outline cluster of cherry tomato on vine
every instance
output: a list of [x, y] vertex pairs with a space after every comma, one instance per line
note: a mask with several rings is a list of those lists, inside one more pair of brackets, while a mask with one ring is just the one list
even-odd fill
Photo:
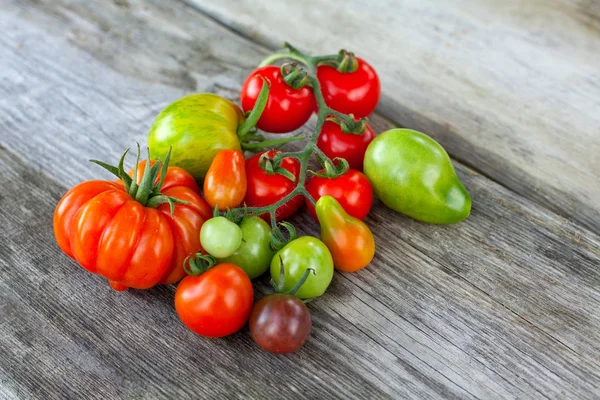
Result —
[[[266, 350], [277, 352], [295, 351], [310, 334], [311, 322], [310, 313], [302, 300], [315, 298], [323, 294], [332, 280], [334, 268], [344, 271], [355, 271], [369, 264], [374, 255], [375, 247], [372, 234], [363, 222], [372, 205], [373, 191], [367, 178], [361, 173], [364, 154], [375, 134], [367, 124], [361, 133], [344, 133], [339, 123], [331, 120], [324, 122], [317, 145], [329, 158], [344, 158], [348, 164], [344, 171], [330, 163], [325, 163], [326, 168], [313, 174], [304, 187], [317, 206], [299, 193], [274, 210], [274, 221], [287, 220], [305, 204], [309, 212], [322, 225], [321, 240], [307, 236], [298, 238], [292, 233], [289, 242], [276, 252], [273, 248], [270, 213], [243, 217], [240, 222], [219, 215], [209, 220], [201, 227], [200, 240], [204, 251], [215, 258], [217, 266], [197, 276], [189, 276], [179, 284], [175, 297], [176, 310], [184, 323], [195, 332], [207, 336], [222, 336], [237, 331], [249, 320], [250, 332], [258, 344]], [[247, 207], [265, 207], [279, 202], [295, 190], [300, 179], [301, 161], [277, 150], [262, 152], [245, 160], [241, 151], [229, 149], [216, 154], [204, 178], [203, 197], [213, 209], [235, 209], [243, 204]], [[253, 110], [266, 79], [270, 89], [267, 103], [256, 125], [261, 130], [272, 133], [287, 133], [303, 126], [315, 110], [314, 94], [309, 87], [293, 89], [284, 80], [279, 66], [265, 66], [252, 72], [243, 85], [241, 93], [241, 108], [247, 112]], [[322, 67], [319, 76], [326, 101], [339, 109], [364, 117], [373, 111], [379, 97], [379, 81], [371, 67], [359, 59], [360, 69], [353, 74], [342, 74], [332, 67]], [[250, 279], [260, 276], [269, 269], [277, 293], [266, 296], [253, 306], [253, 295]], [[348, 95], [340, 95], [341, 88], [349, 92], [359, 86], [364, 88], [365, 98], [352, 101]], [[237, 296], [228, 309], [218, 294], [228, 289]], [[217, 309], [221, 317], [226, 316], [227, 324], [217, 323], [211, 318]], [[215, 301], [208, 304], [207, 297]]]
[[[148, 135], [149, 153], [146, 161], [140, 161], [139, 145], [135, 167], [127, 173], [124, 169], [125, 151], [117, 167], [93, 160], [118, 177], [118, 181], [94, 180], [75, 185], [60, 201], [54, 213], [54, 232], [59, 247], [84, 268], [107, 279], [113, 289], [121, 291], [129, 288], [146, 289], [156, 285], [178, 283], [174, 301], [178, 316], [187, 327], [204, 337], [222, 337], [236, 332], [248, 322], [251, 335], [261, 348], [278, 354], [296, 350], [306, 341], [311, 329], [311, 317], [304, 301], [323, 295], [337, 270], [354, 273], [371, 263], [376, 248], [371, 231], [362, 220], [369, 214], [375, 192], [388, 207], [428, 223], [455, 223], [467, 217], [471, 200], [457, 178], [447, 155], [438, 143], [417, 131], [391, 130], [376, 137], [364, 118], [374, 110], [380, 95], [380, 82], [373, 68], [351, 53], [317, 57], [306, 56], [288, 45], [290, 58], [303, 61], [309, 72], [292, 65], [261, 67], [251, 73], [241, 89], [241, 109], [232, 102], [214, 94], [203, 93], [186, 96], [167, 106], [156, 118]], [[317, 129], [302, 151], [286, 152], [269, 149], [300, 138], [267, 139], [258, 134], [257, 128], [270, 133], [287, 133], [304, 125], [313, 113], [317, 111]], [[286, 221], [304, 205], [321, 227], [320, 238], [309, 236], [296, 237], [295, 229]], [[269, 271], [275, 291], [255, 303], [251, 281]], [[324, 168], [318, 172], [308, 171], [308, 159], [315, 154]], [[259, 153], [244, 159], [244, 149]]]

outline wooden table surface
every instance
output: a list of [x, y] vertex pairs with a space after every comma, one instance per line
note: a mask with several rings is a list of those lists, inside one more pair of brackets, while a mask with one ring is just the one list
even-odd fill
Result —
[[[415, 398], [524, 398], [600, 398], [600, 102], [600, 5], [588, 0], [556, 0], [544, 2], [499, 1], [347, 1], [343, 8], [324, 0], [296, 2], [187, 0], [171, 1], [0, 0], [0, 399], [123, 398]], [[173, 308], [174, 285], [116, 293], [101, 278], [87, 273], [58, 249], [51, 230], [54, 206], [69, 187], [84, 180], [111, 176], [86, 160], [92, 158], [115, 162], [124, 149], [144, 142], [152, 120], [165, 105], [189, 92], [214, 92], [237, 102], [243, 78], [283, 39], [316, 53], [332, 53], [345, 46], [371, 61], [382, 77], [383, 99], [371, 122], [378, 133], [398, 124], [430, 133], [449, 150], [459, 175], [473, 198], [472, 216], [464, 222], [453, 226], [428, 226], [395, 213], [376, 202], [368, 220], [379, 248], [371, 266], [356, 274], [336, 273], [328, 293], [310, 304], [314, 326], [308, 343], [296, 353], [279, 357], [258, 350], [246, 328], [230, 337], [208, 341], [183, 327]], [[291, 219], [302, 234], [317, 235], [318, 226], [304, 213]], [[255, 284], [258, 297], [267, 289], [267, 278]]]

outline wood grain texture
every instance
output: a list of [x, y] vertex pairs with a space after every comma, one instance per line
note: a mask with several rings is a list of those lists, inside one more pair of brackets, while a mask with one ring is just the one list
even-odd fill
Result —
[[[258, 351], [245, 330], [227, 339], [207, 340], [193, 335], [178, 320], [172, 305], [174, 286], [161, 287], [146, 291], [112, 292], [103, 280], [84, 271], [57, 249], [50, 228], [54, 206], [67, 187], [83, 180], [109, 176], [85, 160], [92, 158], [113, 161], [137, 140], [143, 143], [153, 117], [169, 102], [190, 91], [214, 91], [235, 101], [241, 81], [266, 52], [179, 3], [120, 1], [99, 6], [82, 1], [0, 1], [0, 146], [0, 227], [0, 307], [0, 392], [11, 398], [89, 397], [94, 398], [281, 398], [355, 397], [360, 398], [597, 398], [600, 391], [600, 239], [596, 235], [536, 205], [457, 163], [458, 173], [474, 197], [473, 215], [466, 223], [447, 227], [430, 226], [399, 216], [377, 203], [368, 221], [376, 237], [378, 251], [372, 266], [358, 274], [337, 274], [326, 296], [310, 304], [314, 325], [310, 340], [298, 353], [280, 358]], [[292, 220], [303, 234], [317, 234], [317, 227], [306, 214]], [[374, 119], [378, 132], [389, 126], [384, 119]], [[265, 280], [257, 282], [257, 293], [265, 292]]]
[[267, 0], [244, 0], [232, 2], [216, 0], [185, 0], [210, 16], [257, 40], [275, 48], [285, 39], [316, 54], [331, 54], [342, 48], [351, 49], [374, 65], [382, 80], [382, 98], [378, 111], [398, 124], [428, 133], [441, 142], [451, 155], [502, 184], [558, 213], [595, 231], [600, 231], [600, 111], [600, 2], [587, 0], [524, 1], [468, 0], [439, 1], [435, 0], [356, 0], [333, 3], [327, 0], [310, 0], [291, 2], [275, 2]]

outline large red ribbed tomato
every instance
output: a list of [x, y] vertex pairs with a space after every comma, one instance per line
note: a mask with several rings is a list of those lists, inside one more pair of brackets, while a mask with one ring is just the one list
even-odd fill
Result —
[[[77, 185], [67, 192], [57, 205], [54, 216], [54, 233], [59, 247], [88, 271], [105, 277], [115, 290], [124, 290], [128, 287], [146, 289], [158, 284], [167, 284], [179, 281], [186, 275], [182, 265], [186, 257], [200, 250], [199, 232], [203, 222], [212, 216], [211, 209], [200, 196], [198, 185], [191, 175], [179, 167], [168, 167], [162, 183], [159, 179], [163, 172], [158, 173], [162, 163], [151, 162], [152, 169], [146, 168], [146, 160], [138, 163], [137, 185], [127, 178], [122, 181], [91, 180]], [[120, 164], [121, 176], [126, 176]], [[184, 201], [188, 204], [180, 204], [177, 200]], [[144, 180], [146, 173], [151, 177]], [[133, 170], [128, 175], [133, 177]]]

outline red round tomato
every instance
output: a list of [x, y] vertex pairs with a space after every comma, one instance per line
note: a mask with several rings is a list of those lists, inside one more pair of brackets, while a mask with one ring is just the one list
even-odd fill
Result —
[[[316, 202], [320, 197], [327, 195], [331, 196], [337, 200], [348, 214], [358, 219], [363, 220], [368, 213], [371, 207], [373, 199], [373, 192], [372, 187], [366, 176], [360, 172], [350, 168], [346, 173], [338, 177], [332, 178], [313, 176], [306, 185], [306, 188]], [[317, 217], [314, 206], [306, 199], [305, 201], [310, 214], [317, 220]], [[323, 170], [318, 173], [326, 172]]]
[[374, 139], [375, 134], [369, 125], [366, 125], [364, 132], [360, 134], [346, 133], [342, 132], [340, 125], [332, 121], [325, 121], [322, 128], [320, 135], [317, 142], [317, 146], [330, 158], [340, 157], [346, 159], [351, 168], [362, 172], [364, 155], [369, 144]]
[[[244, 201], [248, 207], [261, 207], [271, 205], [283, 198], [294, 190], [298, 181], [300, 172], [300, 163], [297, 159], [289, 157], [283, 158], [279, 167], [288, 171], [295, 177], [296, 183], [287, 177], [277, 173], [270, 173], [264, 170], [260, 167], [259, 162], [261, 155], [267, 152], [263, 152], [252, 157], [246, 160], [247, 191]], [[276, 210], [276, 219], [279, 221], [287, 218], [296, 212], [302, 204], [302, 196], [298, 195]], [[268, 157], [272, 157], [281, 151], [268, 151]], [[264, 214], [260, 216], [270, 223], [270, 218], [268, 214]]]
[[274, 133], [286, 133], [299, 128], [306, 123], [312, 114], [314, 101], [312, 91], [308, 86], [300, 89], [294, 89], [286, 84], [281, 73], [280, 66], [264, 66], [253, 71], [243, 84], [241, 92], [241, 105], [245, 113], [253, 109], [262, 87], [264, 78], [270, 86], [269, 97], [265, 108], [256, 126], [263, 131]]
[[380, 82], [376, 71], [365, 61], [357, 57], [358, 65], [358, 69], [351, 73], [342, 73], [333, 67], [324, 65], [318, 67], [317, 71], [317, 75], [326, 104], [331, 108], [345, 114], [352, 114], [357, 118], [361, 118], [370, 114], [375, 108], [378, 102], [380, 95]]
[[250, 280], [246, 273], [239, 267], [233, 264], [222, 263], [197, 276], [187, 276], [178, 285], [175, 295], [175, 308], [180, 319], [189, 329], [200, 335], [208, 337], [222, 337], [232, 334], [242, 328], [248, 319], [253, 305], [253, 288]]

